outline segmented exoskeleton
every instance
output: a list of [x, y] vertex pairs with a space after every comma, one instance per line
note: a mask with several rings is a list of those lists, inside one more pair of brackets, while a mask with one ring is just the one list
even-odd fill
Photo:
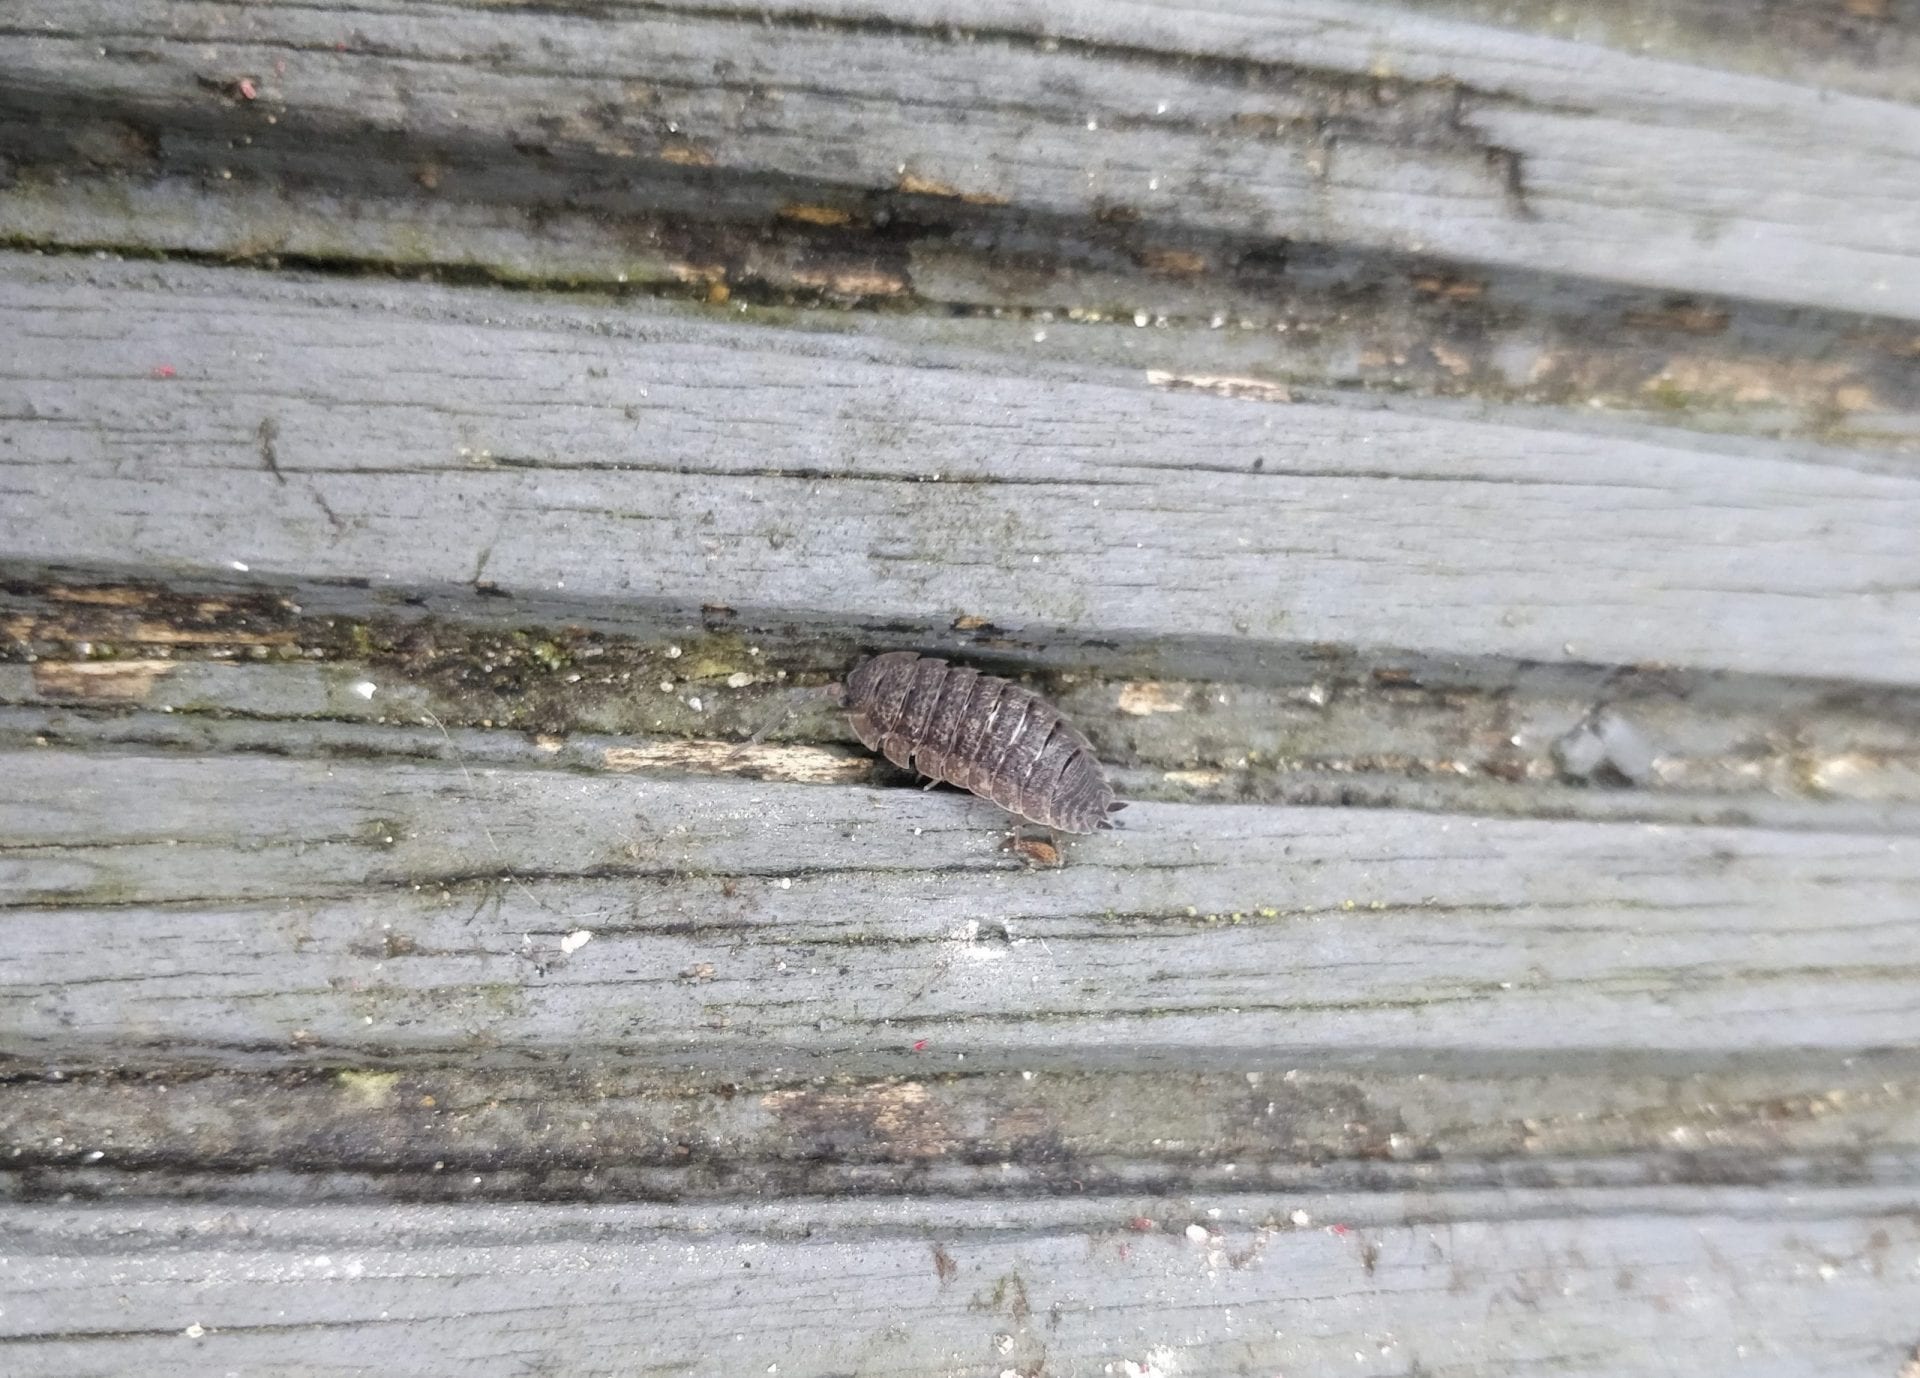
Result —
[[911, 652], [889, 652], [864, 661], [849, 674], [840, 696], [858, 739], [896, 765], [962, 787], [1023, 818], [1061, 832], [1088, 833], [1113, 826], [1106, 815], [1121, 808], [1087, 739], [1040, 697], [1005, 679]]

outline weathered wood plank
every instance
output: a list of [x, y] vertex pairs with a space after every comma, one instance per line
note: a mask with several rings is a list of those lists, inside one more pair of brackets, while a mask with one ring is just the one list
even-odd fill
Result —
[[[1402, 808], [1457, 815], [1606, 820], [1911, 836], [1920, 833], [1920, 790], [1909, 754], [1845, 753], [1820, 757], [1825, 766], [1809, 766], [1792, 758], [1749, 762], [1657, 756], [1657, 775], [1636, 785], [1598, 768], [1591, 779], [1516, 779], [1502, 760], [1439, 760], [1396, 754], [1367, 758], [1285, 758], [1257, 765], [1228, 758], [1234, 744], [1215, 739], [1222, 758], [1211, 764], [1109, 766], [1108, 773], [1126, 798], [1182, 802]], [[575, 732], [567, 736], [458, 726], [429, 713], [412, 729], [364, 725], [351, 719], [237, 721], [216, 715], [245, 709], [204, 705], [190, 712], [124, 712], [65, 704], [56, 710], [0, 710], [0, 742], [10, 747], [55, 744], [73, 748], [124, 747], [217, 756], [228, 753], [460, 764], [586, 772], [673, 771], [808, 783], [898, 783], [893, 767], [850, 746], [812, 744], [843, 737], [842, 722], [822, 713], [828, 730], [775, 734], [792, 739], [746, 748], [733, 736]], [[123, 688], [128, 674], [124, 662], [90, 662], [116, 671], [91, 680]], [[744, 721], [752, 710], [720, 703], [714, 719]], [[360, 680], [334, 684], [318, 704], [351, 695]], [[392, 703], [366, 717], [393, 719]]]
[[[667, 766], [794, 779], [883, 781], [889, 768], [858, 746], [838, 710], [802, 701], [773, 734], [795, 749], [742, 751], [736, 759], [716, 741], [738, 740], [773, 721], [790, 685], [838, 677], [865, 650], [923, 648], [1019, 674], [1087, 731], [1128, 797], [1221, 802], [1349, 803], [1488, 813], [1920, 834], [1920, 694], [1819, 683], [1584, 666], [1542, 667], [1307, 654], [1264, 660], [1250, 677], [1205, 679], [1199, 658], [1162, 656], [1151, 643], [1120, 650], [1066, 637], [1041, 647], [983, 627], [823, 629], [755, 625], [730, 616], [642, 629], [576, 602], [543, 624], [513, 604], [503, 626], [498, 599], [468, 598], [457, 610], [381, 607], [345, 615], [263, 594], [193, 593], [140, 584], [16, 583], [0, 595], [1, 661], [0, 741], [133, 745], [182, 751], [441, 759], [584, 770]], [[597, 612], [601, 627], [570, 620]]]
[[[995, 348], [1025, 358], [1114, 363], [1206, 376], [1590, 406], [1717, 434], [1802, 435], [1811, 443], [1911, 455], [1920, 423], [1920, 382], [1910, 325], [1837, 312], [1775, 308], [1729, 296], [1704, 279], [1652, 289], [1576, 277], [1558, 257], [1543, 271], [1372, 246], [1328, 211], [1313, 241], [1100, 199], [1091, 216], [1020, 203], [987, 206], [919, 174], [811, 183], [749, 167], [690, 167], [653, 158], [611, 129], [623, 120], [659, 131], [681, 122], [648, 107], [661, 93], [629, 83], [607, 101], [592, 70], [628, 36], [672, 30], [674, 53], [717, 44], [730, 80], [744, 51], [774, 64], [834, 63], [821, 45], [915, 54], [920, 68], [978, 64], [987, 90], [1003, 66], [981, 58], [995, 43], [1031, 47], [1020, 10], [952, 12], [950, 29], [903, 26], [874, 15], [815, 22], [619, 9], [567, 14], [410, 8], [389, 20], [407, 34], [294, 55], [283, 46], [239, 97], [218, 35], [239, 22], [250, 45], [273, 44], [275, 23], [326, 23], [325, 11], [249, 10], [243, 22], [216, 5], [178, 13], [210, 26], [207, 45], [182, 47], [188, 28], [126, 38], [122, 10], [85, 9], [111, 33], [69, 36], [69, 62], [21, 43], [14, 84], [0, 83], [0, 236], [16, 244], [311, 263], [354, 272], [398, 266], [559, 287], [657, 291], [757, 303], [885, 303], [864, 330]], [[1219, 19], [1133, 43], [1126, 31], [1150, 9], [1048, 10], [1047, 17], [1092, 33], [1029, 57], [1074, 73], [1064, 90], [1138, 84], [1144, 70], [1234, 103], [1280, 101], [1294, 121], [1287, 135], [1347, 151], [1397, 147], [1416, 167], [1451, 156], [1466, 116], [1452, 79], [1407, 83], [1346, 71], [1354, 53], [1277, 78], [1230, 56], [1180, 57], [1227, 34]], [[1448, 22], [1393, 20], [1375, 5], [1358, 22], [1383, 25], [1367, 63], [1416, 34], [1453, 33], [1442, 60], [1482, 60], [1519, 42], [1541, 83], [1579, 79], [1563, 50], [1616, 69], [1603, 101], [1644, 113], [1671, 99], [1675, 67], [1645, 57], [1666, 28], [1636, 14], [1638, 57], [1626, 58]], [[1777, 55], [1832, 51], [1779, 34], [1850, 27], [1899, 36], [1910, 27], [1896, 18], [1788, 12], [1777, 6], [1736, 27]], [[436, 82], [508, 82], [516, 93], [447, 122], [401, 51], [418, 41], [449, 46]], [[384, 65], [399, 115], [382, 99], [326, 113], [334, 66]], [[606, 37], [571, 68], [497, 66], [540, 49], [551, 26]], [[908, 131], [937, 159], [973, 142], [918, 106]], [[1243, 116], [1200, 137], [1226, 148], [1267, 148], [1273, 132]], [[813, 118], [767, 87], [769, 108], [722, 121]], [[1642, 228], [1605, 251], [1621, 264], [1645, 262]], [[1847, 140], [1828, 130], [1817, 158], [1845, 167]], [[302, 68], [298, 98], [278, 88], [290, 59]], [[837, 66], [810, 93], [845, 84], [858, 64]], [[1101, 139], [1146, 138], [1140, 125], [1108, 124]], [[1315, 41], [1339, 31], [1350, 17], [1329, 17]], [[1693, 127], [1692, 107], [1659, 116]]]
[[180, 574], [228, 569], [424, 589], [493, 584], [590, 600], [801, 612], [845, 623], [980, 615], [1009, 628], [1077, 627], [1081, 635], [1270, 647], [1319, 641], [1431, 654], [1672, 664], [1913, 684], [1919, 678], [1920, 480], [1526, 425], [1220, 397], [1155, 375], [1011, 367], [980, 357], [708, 323], [673, 312], [515, 304], [415, 286], [311, 284], [171, 268], [9, 260], [0, 290], [0, 323], [31, 346], [4, 385], [10, 405], [0, 435], [12, 519], [1, 555], [32, 563], [134, 565]]
[[[0, 1368], [26, 1371], [1080, 1373], [1902, 1374], [1920, 1361], [1920, 1232], [1916, 1234], [1920, 530], [1920, 117], [1909, 72], [1915, 17], [1877, 5], [1774, 4], [1732, 34], [1723, 0], [1559, 14], [1531, 5], [1014, 3], [240, 5], [46, 0], [0, 30], [0, 238], [16, 246], [310, 261], [333, 279], [10, 257], [1, 261], [0, 527], [0, 926]], [[1128, 833], [1075, 844], [1061, 872], [1018, 867], [988, 806], [886, 785], [823, 709], [768, 749], [726, 755], [782, 685], [838, 675], [856, 649], [951, 647], [1046, 679], [1139, 798]], [[571, 289], [571, 299], [348, 280], [397, 265]], [[1314, 797], [1441, 810], [1279, 808]], [[1317, 384], [1476, 398], [1330, 396]]]
[[1920, 1237], [1907, 1194], [1840, 1189], [1794, 1195], [1685, 1188], [1621, 1193], [1513, 1193], [1443, 1202], [1427, 1196], [1104, 1198], [1042, 1206], [1010, 1230], [999, 1204], [797, 1203], [763, 1207], [259, 1207], [0, 1208], [0, 1285], [12, 1299], [0, 1323], [0, 1352], [34, 1374], [274, 1372], [313, 1374], [468, 1372], [943, 1375], [1255, 1373], [1666, 1375], [1680, 1353], [1692, 1374], [1888, 1376], [1908, 1358], [1920, 1304]]
[[1900, 1186], [1920, 1179], [1920, 1056], [1907, 1052], [1689, 1057], [1661, 1052], [1345, 1055], [1274, 1050], [1237, 1071], [1107, 1065], [1101, 1058], [1044, 1070], [993, 1068], [933, 1046], [915, 1055], [859, 1054], [812, 1078], [740, 1062], [723, 1069], [651, 1068], [577, 1052], [560, 1067], [409, 1066], [218, 1072], [181, 1064], [149, 1073], [13, 1074], [0, 1100], [0, 1196], [21, 1201], [262, 1198], [284, 1201], [762, 1201], [811, 1196], [991, 1197], [1030, 1206], [1041, 1196], [1089, 1193], [1430, 1191], [1438, 1198], [1498, 1188], [1630, 1188], [1685, 1182], [1756, 1187]]
[[[886, 212], [887, 227], [828, 230], [784, 220], [694, 226], [640, 203], [619, 215], [573, 210], [567, 183], [551, 188], [557, 204], [468, 199], [409, 206], [418, 190], [350, 197], [278, 177], [209, 186], [205, 173], [137, 177], [58, 163], [40, 170], [51, 184], [32, 196], [0, 192], [0, 237], [24, 245], [211, 257], [278, 268], [284, 261], [350, 275], [407, 271], [603, 295], [725, 299], [826, 331], [844, 330], [849, 305], [865, 298], [885, 308], [861, 319], [863, 334], [1078, 364], [1109, 364], [1246, 382], [1248, 390], [1370, 389], [1383, 404], [1422, 394], [1583, 408], [1571, 425], [1631, 434], [1628, 423], [1695, 429], [1705, 446], [1727, 446], [1729, 436], [1800, 437], [1808, 455], [1827, 451], [1837, 463], [1910, 467], [1920, 432], [1920, 384], [1911, 325], [1705, 296], [1667, 294], [1326, 246], [1288, 244], [1282, 265], [1270, 243], [1173, 227], [1031, 224], [1002, 229], [910, 223], [918, 197]], [[637, 258], [634, 243], [661, 247]]]
[[1920, 314], [1920, 112], [1905, 105], [1661, 61], [1379, 6], [1339, 3], [1214, 7], [1203, 26], [1179, 6], [1034, 6], [981, 0], [940, 11], [860, 3], [712, 6], [696, 13], [621, 6], [574, 13], [461, 5], [237, 8], [219, 4], [45, 0], [33, 22], [11, 29], [5, 78], [23, 94], [83, 92], [94, 107], [122, 109], [136, 131], [160, 117], [185, 144], [244, 119], [249, 142], [222, 145], [229, 175], [304, 139], [320, 166], [329, 160], [318, 131], [406, 132], [408, 147], [538, 147], [557, 160], [667, 171], [692, 203], [724, 178], [755, 201], [826, 192], [835, 201], [900, 188], [1081, 220], [1112, 212], [1215, 230], [1324, 241], [1634, 283], [1913, 317]]
[[1419, 8], [1481, 23], [1495, 24], [1700, 66], [1750, 72], [1819, 88], [1829, 88], [1920, 104], [1920, 25], [1912, 11], [1883, 0], [1859, 0], [1835, 5], [1821, 0], [1786, 0], [1757, 7], [1744, 0], [1618, 0], [1572, 7], [1540, 0], [1442, 0]]
[[958, 1053], [989, 1049], [1059, 1064], [1099, 1047], [1122, 1056], [1227, 1060], [1277, 1048], [1854, 1048], [1907, 1043], [1916, 1027], [1920, 857], [1910, 839], [1442, 818], [1394, 812], [1136, 805], [1130, 831], [1072, 844], [1067, 868], [1031, 873], [1004, 854], [998, 812], [966, 796], [893, 790], [375, 764], [96, 755], [48, 750], [7, 753], [0, 816], [9, 940], [0, 956], [0, 1041], [10, 1053], [75, 1062], [194, 1054], [303, 1058], [483, 1050], [623, 1049], [655, 1056], [720, 1058], [773, 1047], [821, 1057], [930, 1042]]

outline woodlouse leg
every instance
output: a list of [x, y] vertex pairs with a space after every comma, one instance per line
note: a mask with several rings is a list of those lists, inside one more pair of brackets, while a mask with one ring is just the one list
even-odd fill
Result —
[[1059, 846], [1058, 834], [1050, 827], [1045, 829], [1049, 840], [1021, 837], [1021, 823], [1017, 819], [1010, 827], [1008, 835], [1001, 848], [1015, 852], [1024, 859], [1029, 869], [1056, 868], [1064, 865], [1064, 859]]
[[731, 751], [728, 760], [738, 757], [751, 747], [762, 743], [769, 734], [786, 723], [802, 704], [811, 698], [822, 698], [837, 704], [844, 702], [844, 685], [834, 684], [826, 686], [794, 688], [780, 696], [776, 712], [763, 722], [755, 732]]

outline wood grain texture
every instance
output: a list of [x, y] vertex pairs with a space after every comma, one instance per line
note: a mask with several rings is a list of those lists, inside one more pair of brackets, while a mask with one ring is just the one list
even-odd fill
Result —
[[[222, 170], [246, 177], [251, 155], [310, 130], [405, 131], [416, 147], [536, 146], [552, 159], [669, 169], [689, 203], [723, 180], [748, 195], [895, 189], [1081, 219], [1118, 208], [1136, 218], [1565, 273], [1654, 287], [1919, 316], [1920, 112], [1908, 106], [1342, 0], [1214, 6], [1201, 24], [1185, 7], [975, 0], [927, 8], [839, 0], [779, 5], [512, 10], [483, 6], [272, 7], [48, 0], [10, 34], [7, 81], [25, 95], [77, 91], [142, 128], [164, 112], [194, 112], [172, 138], [191, 144], [243, 117], [251, 143], [224, 147]], [[306, 155], [323, 168], [329, 157], [321, 140]]]
[[1016, 1068], [978, 1051], [963, 1059], [930, 1041], [923, 1050], [875, 1048], [812, 1074], [749, 1054], [712, 1068], [656, 1066], [579, 1049], [543, 1063], [392, 1061], [387, 1066], [238, 1068], [207, 1063], [149, 1071], [16, 1071], [0, 1101], [0, 1141], [10, 1143], [0, 1193], [23, 1204], [154, 1199], [314, 1202], [761, 1202], [802, 1197], [995, 1198], [1014, 1210], [1049, 1197], [1110, 1194], [1429, 1192], [1434, 1203], [1498, 1189], [1629, 1189], [1685, 1182], [1782, 1189], [1911, 1185], [1920, 1149], [1915, 1052], [1694, 1054], [1670, 1051], [1501, 1052], [1268, 1050], [1230, 1070], [1098, 1056]]
[[1736, 457], [1529, 424], [1318, 405], [1279, 406], [1162, 385], [1142, 374], [1026, 369], [957, 354], [709, 322], [672, 312], [513, 304], [420, 287], [314, 284], [187, 269], [50, 263], [7, 259], [0, 322], [32, 347], [6, 383], [5, 487], [14, 515], [2, 554], [20, 562], [146, 567], [176, 575], [229, 570], [420, 589], [476, 584], [596, 600], [812, 613], [839, 623], [979, 614], [1005, 625], [1167, 641], [1332, 642], [1440, 655], [1643, 662], [1912, 684], [1920, 677], [1919, 479], [1773, 457]]
[[498, 1049], [615, 1049], [703, 1057], [777, 1047], [822, 1057], [933, 1040], [956, 1053], [990, 1049], [1058, 1062], [1088, 1051], [1230, 1059], [1270, 1048], [1865, 1048], [1911, 1038], [1920, 882], [1912, 839], [1467, 820], [1400, 814], [1137, 805], [1126, 831], [1072, 844], [1066, 871], [1033, 874], [1005, 856], [993, 806], [961, 796], [784, 785], [338, 763], [102, 756], [46, 750], [6, 758], [13, 797], [0, 803], [8, 929], [0, 1039], [13, 1054], [85, 1062], [193, 1050], [307, 1058]]
[[[0, 870], [0, 1371], [28, 1373], [1043, 1375], [1694, 1375], [1920, 1375], [1920, 149], [1915, 12], [1901, 0], [1548, 4], [809, 0], [559, 4], [35, 0], [0, 19]], [[1017, 679], [1069, 713], [1134, 808], [1046, 872], [1002, 850], [1003, 815], [978, 799], [909, 789], [816, 702], [755, 750], [732, 751], [787, 696], [884, 649], [937, 654]]]
[[[1378, 160], [1371, 198], [1420, 222], [1528, 236], [1533, 210], [1490, 218], [1433, 190], [1449, 165], [1519, 201], [1523, 164], [1474, 128], [1480, 103], [1588, 119], [1575, 152], [1600, 166], [1577, 189], [1617, 211], [1689, 194], [1701, 177], [1621, 188], [1648, 158], [1608, 162], [1613, 128], [1658, 128], [1659, 153], [1710, 160], [1717, 178], [1802, 198], [1808, 179], [1779, 159], [1781, 147], [1841, 176], [1861, 128], [1786, 123], [1757, 163], [1696, 147], [1711, 131], [1765, 128], [1750, 101], [1799, 109], [1839, 77], [1879, 73], [1913, 28], [1899, 13], [1855, 14], [1809, 1], [1730, 23], [1705, 3], [1656, 17], [1637, 5], [1584, 7], [1572, 17], [1507, 6], [1500, 21], [1632, 38], [1635, 56], [1505, 32], [1424, 7], [1416, 20], [1381, 6], [1191, 14], [1145, 6], [1047, 7], [1044, 39], [1029, 6], [727, 12], [608, 6], [568, 13], [492, 7], [169, 7], [164, 25], [125, 7], [76, 4], [34, 14], [0, 64], [0, 238], [16, 244], [387, 273], [396, 268], [575, 291], [644, 292], [820, 310], [822, 328], [840, 329], [848, 305], [880, 306], [861, 330], [1075, 363], [1113, 363], [1263, 386], [1328, 386], [1576, 407], [1722, 436], [1795, 434], [1811, 447], [1911, 457], [1920, 427], [1912, 313], [1885, 299], [1806, 305], [1863, 284], [1824, 256], [1773, 271], [1764, 246], [1783, 226], [1732, 237], [1717, 215], [1688, 223], [1689, 247], [1717, 266], [1776, 272], [1766, 291], [1708, 276], [1618, 280], [1655, 261], [1652, 216], [1569, 212], [1592, 252], [1458, 257], [1418, 235], [1380, 244], [1386, 212], [1341, 210], [1331, 160]], [[1295, 157], [1303, 147], [1315, 190], [1306, 228], [1255, 214], [1244, 188], [1208, 187], [1249, 156]], [[703, 140], [737, 131], [818, 154], [871, 138], [908, 149], [878, 172], [850, 155], [824, 171], [769, 171], [758, 153], [710, 163]], [[945, 183], [923, 169], [976, 149], [975, 121], [1009, 119], [1022, 155]], [[901, 110], [877, 101], [891, 59], [965, 83], [965, 110], [929, 90]], [[968, 192], [969, 179], [1086, 157], [1087, 165], [1036, 196]], [[1183, 177], [1148, 175], [1151, 208], [1107, 165], [1163, 156], [1202, 157]], [[1702, 70], [1751, 62], [1756, 46], [1797, 88]], [[1156, 97], [1151, 117], [1112, 117], [1153, 89], [1168, 97], [1194, 89], [1209, 113]], [[1886, 209], [1823, 195], [1817, 210], [1847, 204], [1848, 239]], [[1249, 57], [1235, 45], [1247, 37], [1303, 49], [1298, 61]], [[1391, 70], [1403, 47], [1439, 65], [1416, 80]], [[636, 62], [652, 76], [613, 79]]]
[[1819, 0], [1777, 0], [1759, 8], [1739, 0], [1609, 0], [1574, 8], [1536, 0], [1443, 0], [1420, 8], [1462, 20], [1520, 28], [1535, 33], [1660, 57], [1697, 66], [1749, 72], [1819, 88], [1825, 87], [1911, 103], [1920, 102], [1920, 19], [1908, 8], [1879, 0], [1834, 4]]
[[[318, 1375], [443, 1373], [450, 1362], [473, 1374], [672, 1372], [955, 1375], [1330, 1372], [1364, 1374], [1669, 1374], [1676, 1351], [1700, 1374], [1887, 1376], [1906, 1360], [1920, 1295], [1919, 1240], [1907, 1195], [1839, 1189], [1796, 1196], [1680, 1188], [1596, 1197], [1582, 1193], [1513, 1193], [1440, 1207], [1420, 1195], [1302, 1198], [1088, 1199], [1041, 1206], [1011, 1229], [997, 1205], [797, 1204], [742, 1208], [584, 1207], [0, 1208], [8, 1245], [0, 1273], [10, 1298], [0, 1350], [37, 1373], [287, 1371]], [[1702, 1289], [1741, 1299], [1729, 1312]]]
[[[1747, 234], [1720, 216], [1682, 216], [1689, 254], [1769, 281], [1633, 272], [1660, 260], [1646, 236], [1704, 178], [1669, 179], [1644, 148], [1610, 164], [1613, 130], [1657, 128], [1657, 155], [1710, 161], [1715, 178], [1797, 199], [1809, 184], [1781, 149], [1841, 176], [1860, 129], [1886, 133], [1876, 116], [1839, 128], [1788, 122], [1755, 162], [1705, 144], [1712, 130], [1753, 137], [1752, 101], [1800, 109], [1837, 75], [1883, 72], [1854, 31], [1893, 46], [1912, 37], [1906, 20], [1801, 4], [1734, 24], [1701, 11], [1653, 17], [1637, 6], [1585, 7], [1571, 18], [1507, 9], [1502, 22], [1631, 31], [1636, 57], [1385, 7], [1323, 6], [1303, 36], [1300, 12], [1182, 15], [1145, 6], [1048, 7], [1062, 34], [1038, 39], [1030, 10], [725, 12], [609, 7], [571, 13], [480, 7], [380, 9], [169, 7], [164, 25], [121, 7], [81, 4], [24, 27], [0, 88], [0, 238], [20, 244], [386, 273], [396, 268], [577, 291], [644, 292], [818, 309], [833, 330], [851, 303], [883, 307], [861, 329], [1080, 364], [1105, 362], [1263, 385], [1328, 386], [1571, 406], [1724, 436], [1797, 434], [1810, 446], [1911, 456], [1920, 427], [1912, 313], [1825, 254], [1781, 266], [1767, 257], [1781, 222]], [[1473, 124], [1482, 102], [1576, 118], [1577, 191], [1625, 217], [1567, 209], [1586, 250], [1491, 255], [1379, 232], [1396, 206], [1422, 226], [1529, 236], [1538, 213], [1483, 213], [1446, 192], [1450, 172], [1520, 202], [1524, 166]], [[1305, 226], [1256, 213], [1245, 186], [1218, 187], [1248, 157], [1297, 158], [1303, 148], [1312, 188]], [[966, 110], [932, 90], [901, 111], [880, 102], [890, 59], [964, 83]], [[937, 178], [923, 167], [976, 155], [975, 123], [999, 119], [1022, 156]], [[800, 149], [808, 168], [769, 171], [760, 152], [709, 162], [706, 141], [731, 135]], [[1801, 88], [1703, 71], [1756, 45]], [[1148, 207], [1116, 167], [1164, 157], [1200, 157], [1184, 177], [1147, 174]], [[1847, 241], [1888, 212], [1858, 191], [1820, 197], [1818, 213], [1846, 204]], [[1329, 171], [1335, 158], [1378, 162], [1366, 207], [1341, 209], [1351, 178]], [[849, 155], [820, 170], [820, 153], [872, 138], [898, 160], [876, 169]], [[1298, 62], [1236, 56], [1236, 33], [1303, 47]], [[967, 192], [974, 180], [1016, 170], [1045, 180], [1043, 191]], [[1438, 75], [1399, 77], [1389, 70], [1403, 46], [1428, 54]], [[1490, 97], [1461, 71], [1505, 55]], [[1676, 27], [1696, 37], [1677, 63], [1655, 59]], [[1896, 127], [1911, 107], [1856, 101], [1854, 115], [1886, 108]], [[1150, 117], [1123, 114], [1156, 90]], [[1205, 110], [1171, 99], [1193, 89]]]
[[57, 162], [26, 168], [16, 184], [37, 190], [0, 194], [0, 236], [19, 244], [153, 255], [186, 255], [273, 268], [290, 262], [348, 275], [409, 272], [596, 296], [646, 294], [697, 300], [722, 298], [835, 332], [861, 303], [883, 308], [860, 321], [867, 336], [991, 350], [1021, 358], [1156, 369], [1278, 398], [1291, 389], [1365, 389], [1383, 400], [1418, 395], [1478, 398], [1499, 406], [1580, 407], [1581, 426], [1630, 434], [1632, 425], [1689, 428], [1710, 448], [1740, 436], [1795, 439], [1848, 464], [1910, 467], [1920, 429], [1920, 383], [1911, 327], [1896, 320], [1630, 287], [1430, 258], [1193, 231], [1178, 225], [1021, 217], [1011, 226], [972, 223], [982, 212], [896, 195], [867, 223], [828, 228], [782, 218], [690, 223], [641, 202], [617, 215], [571, 209], [576, 191], [549, 175], [540, 198], [430, 200], [412, 184], [386, 196], [328, 191], [266, 172], [242, 184], [197, 171], [136, 175]]

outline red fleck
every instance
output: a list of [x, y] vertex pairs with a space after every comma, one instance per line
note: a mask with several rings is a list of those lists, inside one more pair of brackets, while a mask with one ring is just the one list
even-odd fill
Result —
[[243, 77], [236, 82], [236, 90], [243, 99], [250, 100], [256, 99], [258, 93], [254, 81], [249, 77]]
[[917, 1053], [922, 1052], [927, 1048], [929, 1040], [925, 1039], [921, 1039], [916, 1041], [912, 1046], [912, 1051]]
[[161, 364], [151, 369], [151, 376], [156, 379], [170, 379], [176, 377], [176, 369], [170, 364]]
[[1351, 1227], [1343, 1223], [1335, 1223], [1329, 1227], [1330, 1231], [1337, 1236], [1344, 1237], [1351, 1233]]
[[1142, 1216], [1135, 1216], [1128, 1223], [1128, 1228], [1136, 1232], [1149, 1232], [1155, 1228], [1155, 1223], [1152, 1219]]

